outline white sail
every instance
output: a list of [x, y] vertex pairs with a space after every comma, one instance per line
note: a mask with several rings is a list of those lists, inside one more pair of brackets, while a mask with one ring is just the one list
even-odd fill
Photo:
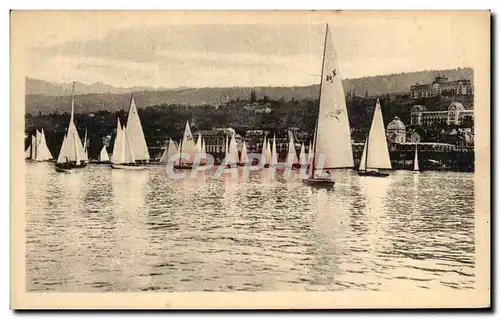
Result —
[[243, 141], [242, 150], [241, 149], [240, 163], [242, 164], [246, 164], [248, 160], [247, 149], [246, 143], [247, 142]]
[[418, 156], [417, 146], [416, 144], [415, 153], [414, 162], [414, 166], [413, 170], [415, 171], [419, 171]]
[[270, 164], [271, 160], [271, 155], [270, 146], [266, 136], [264, 136], [264, 137], [261, 154], [265, 157], [265, 164]]
[[32, 144], [28, 145], [28, 147], [25, 151], [25, 159], [27, 159], [31, 158], [31, 145]]
[[188, 158], [185, 158], [181, 159], [181, 163], [184, 164], [192, 164], [196, 153], [196, 146], [189, 124], [189, 122], [186, 122], [186, 125], [183, 137], [181, 151], [184, 154], [188, 156]]
[[198, 136], [198, 137], [197, 141], [195, 145], [196, 145], [196, 153], [201, 153], [202, 151], [202, 138], [200, 133]]
[[278, 161], [278, 157], [276, 143], [276, 138], [274, 134], [273, 139], [271, 155], [270, 165], [276, 165]]
[[147, 145], [142, 127], [135, 102], [132, 96], [131, 100], [128, 114], [126, 127], [128, 138], [129, 138], [135, 160], [149, 161], [150, 157], [148, 150]]
[[135, 163], [135, 159], [132, 145], [130, 139], [129, 134], [127, 129], [126, 127], [123, 131], [122, 135], [123, 137], [124, 146], [125, 152], [124, 150], [125, 163]]
[[82, 160], [85, 160], [83, 161], [88, 162], [88, 152], [87, 147], [88, 149], [87, 140], [87, 128], [85, 131], [83, 146], [84, 151]]
[[345, 98], [341, 77], [340, 77], [336, 51], [333, 44], [329, 27], [327, 26], [324, 51], [320, 97], [316, 143], [315, 151], [316, 149], [315, 157], [317, 160], [319, 154], [323, 154], [324, 158], [324, 163], [323, 168], [349, 168], [354, 167], [349, 122]]
[[32, 135], [31, 138], [31, 153], [30, 158], [33, 160], [35, 160], [36, 156], [37, 146], [36, 135]]
[[38, 135], [37, 148], [36, 160], [39, 161], [44, 161], [52, 159], [53, 157], [47, 145], [43, 128], [40, 134]]
[[225, 143], [225, 149], [224, 151], [226, 157], [229, 152], [229, 149], [228, 136], [226, 132]]
[[112, 154], [111, 161], [114, 164], [121, 164], [125, 163], [125, 150], [123, 140], [123, 131], [121, 123], [119, 118], [118, 117], [117, 122], [116, 136], [114, 141]]
[[174, 142], [170, 138], [167, 149], [164, 152], [159, 162], [161, 163], [165, 163], [169, 162], [171, 157], [173, 156], [178, 152], [177, 148]]
[[82, 159], [84, 155], [83, 147], [81, 143], [81, 140], [78, 134], [76, 127], [72, 121], [70, 121], [67, 133], [63, 142], [59, 156], [57, 162], [60, 163], [64, 163], [68, 161], [72, 162], [76, 162], [79, 164]]
[[306, 165], [307, 163], [307, 156], [305, 152], [305, 147], [303, 142], [301, 145], [301, 146], [299, 158], [299, 163], [302, 165]]
[[375, 169], [390, 169], [392, 168], [390, 160], [382, 114], [379, 100], [377, 98], [377, 101], [369, 133], [367, 138], [365, 144], [359, 167], [360, 170]]
[[296, 152], [294, 140], [293, 135], [290, 131], [289, 133], [289, 139], [288, 152], [286, 162], [287, 166], [291, 166], [298, 163], [297, 153]]
[[[237, 145], [235, 137], [235, 133], [233, 133], [229, 144], [228, 153], [229, 154], [231, 155], [231, 166], [235, 165], [239, 162], [239, 158], [238, 154]], [[237, 161], [233, 163], [234, 160], [236, 160]]]
[[271, 141], [267, 140], [266, 150], [265, 154], [266, 158], [266, 164], [270, 165], [272, 159]]
[[100, 152], [99, 159], [100, 162], [108, 162], [110, 160], [109, 157], [107, 150], [105, 145], [104, 144]]

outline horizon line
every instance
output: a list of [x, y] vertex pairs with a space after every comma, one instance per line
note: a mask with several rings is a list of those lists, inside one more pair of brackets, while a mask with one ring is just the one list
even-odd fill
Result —
[[[155, 86], [126, 86], [122, 87], [103, 82], [94, 82], [72, 81], [66, 82], [54, 81], [50, 81], [28, 76], [25, 76], [25, 80], [30, 79], [42, 81], [58, 85], [62, 85], [69, 84], [73, 82], [77, 82], [86, 85], [101, 84], [110, 86], [116, 89], [125, 89], [148, 88], [155, 90], [174, 90], [197, 89], [209, 88], [216, 89], [245, 88], [279, 88], [302, 87], [312, 86], [321, 84], [319, 82], [315, 82], [305, 85], [261, 85], [247, 86], [249, 85], [241, 86], [237, 85], [233, 86], [181, 86], [177, 87]], [[350, 78], [342, 78], [342, 80], [354, 80], [366, 78], [373, 78], [381, 76], [389, 76], [410, 73], [457, 70], [460, 69], [468, 69], [475, 70], [470, 66], [458, 66], [454, 68], [438, 69], [423, 69], [412, 71], [403, 71], [396, 73], [391, 73], [372, 75]], [[311, 74], [311, 76], [321, 76], [317, 75]]]

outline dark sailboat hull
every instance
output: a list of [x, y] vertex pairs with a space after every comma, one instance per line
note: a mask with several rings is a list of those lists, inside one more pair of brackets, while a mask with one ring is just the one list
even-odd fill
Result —
[[307, 179], [302, 179], [302, 181], [305, 185], [317, 187], [325, 187], [330, 188], [328, 187], [333, 187], [335, 183], [334, 181], [330, 179], [316, 178], [305, 178]]
[[57, 172], [64, 172], [68, 173], [69, 171], [74, 169], [83, 168], [87, 166], [87, 163], [83, 161], [81, 161], [79, 165], [75, 162], [55, 163], [55, 168]]
[[378, 177], [386, 177], [390, 175], [389, 173], [380, 172], [376, 171], [359, 171], [357, 172], [359, 176], [363, 176]]

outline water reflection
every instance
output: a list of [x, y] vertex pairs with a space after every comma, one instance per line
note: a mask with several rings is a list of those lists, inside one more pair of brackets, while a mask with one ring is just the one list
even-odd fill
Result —
[[277, 171], [277, 180], [269, 178], [268, 170], [251, 172], [249, 181], [226, 174], [219, 181], [212, 178], [215, 171], [199, 172], [195, 180], [174, 180], [167, 178], [163, 166], [151, 166], [143, 171], [112, 170], [107, 166], [89, 166], [74, 174], [57, 174], [48, 163], [26, 163], [27, 195], [26, 229], [27, 291], [214, 291], [339, 290], [352, 289], [367, 290], [426, 289], [432, 288], [467, 289], [474, 286], [474, 203], [472, 174], [433, 172], [397, 172], [386, 178], [361, 178], [349, 170], [335, 171], [336, 184], [333, 190], [319, 189], [304, 186], [296, 177], [287, 183]]

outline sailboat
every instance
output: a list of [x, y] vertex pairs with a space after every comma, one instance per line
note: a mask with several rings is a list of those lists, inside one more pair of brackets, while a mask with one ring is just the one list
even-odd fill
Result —
[[248, 159], [248, 154], [246, 143], [246, 141], [243, 141], [242, 149], [241, 151], [241, 155], [238, 164], [239, 166], [243, 166], [247, 165]]
[[99, 163], [109, 163], [110, 161], [110, 159], [105, 145], [104, 144], [100, 152], [99, 159]]
[[179, 158], [174, 165], [174, 168], [179, 169], [191, 169], [193, 165], [193, 161], [197, 150], [191, 130], [187, 120], [184, 133], [182, 141], [179, 148], [179, 154], [187, 156], [186, 158]]
[[131, 143], [128, 132], [126, 127], [122, 127], [119, 117], [117, 120], [117, 131], [116, 136], [113, 147], [113, 152], [111, 160], [111, 167], [115, 169], [142, 170], [144, 167], [135, 161]]
[[378, 171], [378, 169], [392, 169], [390, 160], [385, 131], [379, 98], [377, 101], [369, 133], [366, 139], [362, 156], [360, 162], [358, 173], [358, 175], [362, 176], [385, 177], [389, 175], [388, 173]]
[[175, 144], [171, 138], [170, 137], [167, 149], [166, 148], [159, 162], [162, 163], [167, 163], [171, 161], [170, 159], [178, 152], [177, 148]]
[[300, 168], [300, 165], [297, 156], [293, 134], [289, 131], [288, 133], [289, 137], [288, 154], [287, 153], [286, 165], [287, 167], [291, 167], [295, 169]]
[[136, 105], [133, 96], [131, 96], [131, 99], [127, 119], [127, 123], [124, 129], [129, 138], [130, 142], [131, 151], [133, 155], [136, 162], [140, 163], [149, 162], [150, 157], [147, 145], [141, 123]]
[[237, 143], [235, 137], [235, 133], [233, 133], [230, 140], [228, 148], [228, 155], [227, 153], [226, 158], [225, 169], [229, 169], [233, 168], [237, 166], [239, 162], [239, 159], [237, 147]]
[[272, 153], [271, 151], [270, 142], [267, 138], [267, 134], [265, 137], [264, 135], [264, 140], [263, 142], [261, 154], [262, 154], [263, 158], [265, 161], [264, 167], [267, 168], [270, 166]]
[[278, 158], [276, 142], [276, 137], [274, 133], [272, 146], [271, 157], [270, 166], [271, 166], [275, 167], [278, 162]]
[[84, 149], [77, 131], [74, 121], [74, 88], [75, 82], [73, 82], [70, 120], [67, 132], [64, 137], [59, 155], [56, 164], [56, 171], [61, 172], [67, 172], [72, 169], [77, 168], [84, 168], [87, 164], [84, 160]]
[[417, 143], [415, 146], [415, 153], [414, 162], [413, 173], [419, 173], [419, 167], [418, 158]]
[[[319, 98], [320, 101], [317, 125], [313, 142], [313, 154], [307, 178], [302, 179], [303, 183], [313, 186], [331, 187], [335, 184], [328, 170], [338, 168], [350, 168], [354, 167], [349, 123], [345, 98], [337, 60], [337, 54], [332, 41], [329, 28], [327, 23], [326, 27]], [[327, 169], [326, 173], [320, 175], [315, 171], [319, 168]]]
[[31, 136], [31, 140], [30, 144], [25, 152], [25, 158], [28, 159], [38, 161], [38, 162], [43, 161], [48, 161], [54, 158], [53, 157], [47, 145], [43, 128], [42, 128], [41, 132], [37, 130], [35, 136]]

